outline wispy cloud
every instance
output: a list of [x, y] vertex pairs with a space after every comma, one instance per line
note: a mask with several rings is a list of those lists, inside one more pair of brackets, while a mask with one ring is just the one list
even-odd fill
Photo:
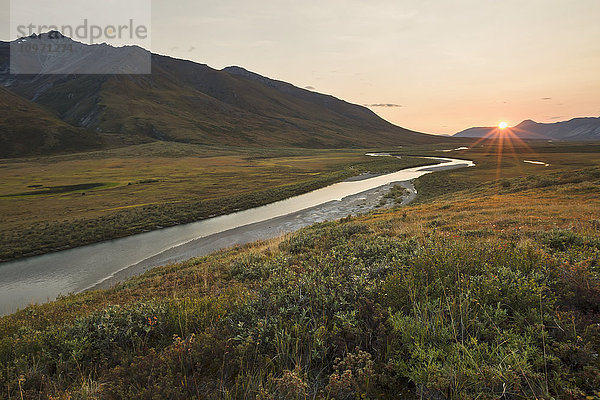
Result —
[[305, 86], [304, 88], [308, 90], [315, 90], [315, 87], [311, 86]]
[[545, 97], [541, 98], [541, 100], [550, 100], [553, 98], [551, 97]]
[[364, 104], [364, 106], [369, 107], [403, 107], [402, 105], [390, 103], [378, 103], [376, 104]]
[[553, 117], [549, 117], [549, 119], [553, 120], [557, 120], [563, 118], [563, 116], [551, 116]]

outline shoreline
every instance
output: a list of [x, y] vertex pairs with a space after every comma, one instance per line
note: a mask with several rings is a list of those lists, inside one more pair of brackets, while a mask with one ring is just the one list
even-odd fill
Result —
[[[405, 206], [414, 201], [418, 194], [414, 184], [414, 179], [395, 181], [372, 189], [347, 196], [338, 201], [332, 201], [285, 215], [241, 226], [207, 236], [194, 239], [156, 254], [136, 263], [123, 268], [82, 291], [109, 289], [128, 279], [142, 274], [157, 267], [184, 262], [193, 258], [205, 256], [214, 252], [228, 249], [261, 240], [269, 240], [298, 230], [316, 223], [341, 219], [350, 215], [355, 215], [380, 209]], [[379, 206], [380, 199], [395, 185], [399, 185], [408, 190], [409, 194], [403, 198], [401, 204], [383, 206]], [[423, 167], [417, 167], [423, 171], [432, 172], [463, 168], [470, 164], [446, 165], [442, 163]], [[346, 180], [342, 182], [355, 182], [381, 176], [386, 174], [376, 174], [364, 173], [362, 179]], [[325, 214], [335, 218], [323, 218]], [[473, 162], [464, 160], [466, 164]], [[337, 216], [333, 208], [338, 211]]]
[[409, 167], [393, 173], [352, 182], [339, 182], [317, 190], [273, 203], [200, 221], [147, 232], [118, 239], [2, 264], [3, 273], [0, 277], [0, 314], [11, 313], [30, 304], [48, 302], [60, 295], [110, 287], [128, 278], [142, 273], [154, 267], [184, 261], [222, 249], [279, 236], [322, 221], [333, 220], [369, 211], [375, 208], [389, 188], [399, 182], [412, 193], [407, 199], [402, 200], [403, 205], [417, 197], [411, 181], [423, 175], [436, 171], [473, 166], [473, 162], [462, 160], [443, 158], [436, 160], [444, 164], [430, 164], [418, 167]]
[[[416, 192], [412, 180], [395, 182], [346, 197], [339, 201], [333, 201], [275, 218], [242, 226], [192, 240], [186, 243], [179, 245], [122, 269], [92, 286], [81, 291], [108, 289], [133, 277], [157, 267], [183, 262], [193, 258], [205, 256], [214, 252], [248, 244], [256, 241], [273, 239], [298, 230], [316, 223], [337, 220], [350, 215], [357, 215], [375, 210], [407, 205], [416, 198]], [[379, 200], [395, 185], [399, 185], [408, 190], [410, 194], [404, 198], [401, 204], [379, 207]]]
[[[136, 235], [184, 225], [255, 208], [260, 207], [282, 201], [342, 182], [355, 182], [396, 172], [411, 168], [415, 168], [429, 165], [427, 156], [409, 156], [413, 158], [421, 158], [423, 162], [415, 162], [411, 165], [405, 166], [397, 170], [382, 172], [365, 172], [348, 177], [344, 177], [344, 170], [336, 171], [330, 174], [340, 174], [340, 177], [323, 177], [306, 182], [302, 182], [278, 188], [267, 188], [244, 195], [248, 197], [255, 197], [264, 194], [266, 201], [259, 201], [255, 203], [242, 205], [238, 207], [234, 204], [230, 204], [230, 207], [214, 206], [222, 212], [213, 213], [197, 218], [184, 216], [177, 222], [173, 224], [163, 223], [153, 223], [135, 228], [127, 227], [113, 230], [113, 234], [109, 236], [102, 235], [78, 242], [74, 244], [69, 244], [34, 250], [12, 257], [0, 258], [0, 269], [5, 264], [75, 249], [91, 245], [105, 243]], [[287, 192], [280, 196], [269, 196], [268, 191], [279, 190]], [[214, 200], [200, 201], [197, 205], [211, 207]], [[90, 223], [98, 223], [99, 219], [90, 219]], [[167, 207], [172, 203], [165, 203], [160, 206]], [[195, 203], [185, 203], [190, 207]]]

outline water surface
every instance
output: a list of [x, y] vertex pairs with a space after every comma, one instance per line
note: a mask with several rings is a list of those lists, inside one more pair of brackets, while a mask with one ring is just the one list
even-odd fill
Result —
[[550, 166], [550, 164], [540, 161], [527, 160], [523, 160], [524, 163], [534, 164], [538, 165], [542, 165], [546, 167]]

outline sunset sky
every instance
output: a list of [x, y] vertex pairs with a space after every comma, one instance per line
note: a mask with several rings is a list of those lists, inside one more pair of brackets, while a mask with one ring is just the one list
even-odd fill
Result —
[[432, 133], [453, 133], [472, 126], [493, 125], [505, 120], [514, 125], [527, 118], [546, 123], [581, 116], [600, 116], [600, 0], [310, 0], [160, 1], [152, 2], [152, 51], [207, 64], [218, 69], [231, 65], [237, 65], [264, 75], [335, 96], [354, 103], [370, 105], [372, 110], [393, 123], [415, 130]]

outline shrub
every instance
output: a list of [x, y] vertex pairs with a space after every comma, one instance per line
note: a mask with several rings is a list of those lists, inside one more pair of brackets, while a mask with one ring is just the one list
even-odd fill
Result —
[[372, 390], [375, 379], [374, 363], [370, 354], [357, 348], [354, 352], [349, 353], [342, 359], [337, 358], [334, 362], [334, 372], [329, 376], [329, 380], [325, 390], [328, 397], [341, 400], [360, 398], [368, 397]]
[[233, 277], [242, 281], [251, 280], [259, 280], [267, 278], [270, 273], [270, 268], [269, 264], [265, 262], [266, 260], [265, 256], [250, 252], [239, 257], [234, 260], [231, 265], [231, 273]]
[[67, 334], [70, 351], [75, 360], [97, 363], [107, 362], [111, 365], [117, 363], [122, 356], [121, 352], [134, 351], [146, 347], [150, 347], [169, 337], [171, 333], [168, 329], [167, 321], [168, 309], [164, 303], [151, 302], [147, 303], [138, 303], [130, 307], [110, 306], [103, 310], [77, 320], [71, 327], [67, 328]]
[[541, 242], [545, 245], [555, 250], [566, 251], [569, 247], [576, 246], [581, 246], [584, 242], [583, 238], [576, 233], [570, 230], [554, 230], [547, 232], [543, 231], [540, 235]]

